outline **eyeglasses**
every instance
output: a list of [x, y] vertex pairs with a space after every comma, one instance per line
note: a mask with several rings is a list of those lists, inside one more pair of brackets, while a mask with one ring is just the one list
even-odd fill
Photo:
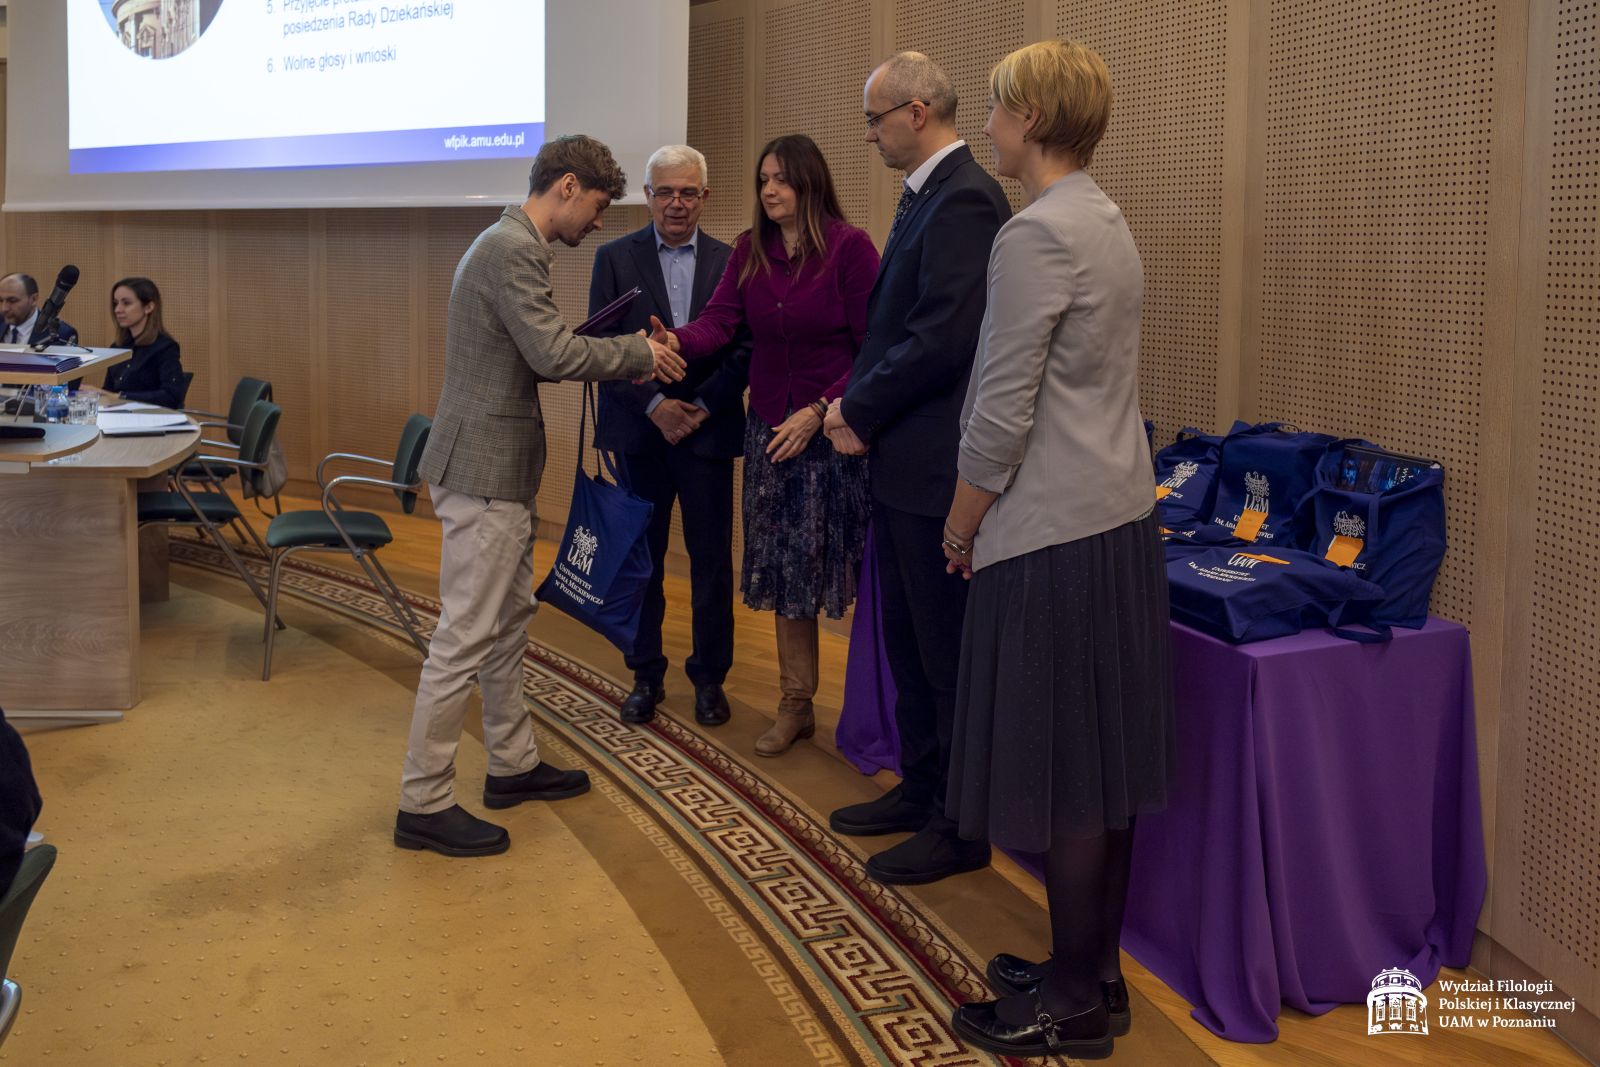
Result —
[[664, 205], [669, 204], [674, 200], [680, 200], [687, 206], [691, 206], [701, 198], [704, 190], [698, 189], [675, 190], [668, 188], [659, 189], [651, 188], [651, 197], [657, 202]]
[[871, 129], [877, 129], [883, 119], [890, 114], [913, 103], [919, 103], [926, 107], [926, 102], [913, 98], [876, 114], [869, 113], [865, 116], [866, 128]]

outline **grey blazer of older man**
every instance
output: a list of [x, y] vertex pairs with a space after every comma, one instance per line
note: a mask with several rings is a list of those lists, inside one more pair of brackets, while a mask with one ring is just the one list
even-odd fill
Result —
[[579, 337], [565, 324], [555, 303], [550, 277], [553, 250], [521, 208], [511, 207], [473, 242], [456, 269], [448, 306], [444, 382], [419, 472], [427, 482], [470, 495], [527, 502], [536, 497], [547, 453], [537, 384], [541, 381], [643, 378], [653, 372], [653, 357], [645, 339], [636, 335], [608, 338]]

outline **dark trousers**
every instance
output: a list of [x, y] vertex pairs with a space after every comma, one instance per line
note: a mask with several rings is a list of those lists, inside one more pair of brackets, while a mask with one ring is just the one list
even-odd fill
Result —
[[692, 652], [685, 664], [685, 672], [694, 685], [722, 684], [733, 661], [733, 633], [732, 507], [733, 460], [705, 458], [665, 443], [648, 453], [618, 453], [619, 471], [628, 489], [655, 506], [648, 535], [653, 571], [642, 605], [640, 625], [632, 654], [624, 659], [638, 681], [661, 683], [669, 663], [662, 650], [662, 627], [665, 611], [663, 580], [674, 499], [680, 502], [683, 535], [691, 566]]
[[946, 574], [942, 547], [943, 519], [907, 513], [874, 501], [874, 540], [878, 558], [879, 599], [886, 655], [898, 695], [895, 710], [900, 742], [903, 789], [906, 799], [928, 805], [937, 825], [946, 823], [943, 812], [953, 730], [956, 689], [968, 583], [958, 575]]

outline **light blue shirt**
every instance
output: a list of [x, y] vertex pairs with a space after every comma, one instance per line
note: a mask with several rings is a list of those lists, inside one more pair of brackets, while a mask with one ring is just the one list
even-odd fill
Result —
[[[668, 297], [673, 326], [681, 326], [689, 322], [696, 263], [699, 232], [698, 227], [685, 243], [675, 248], [667, 246], [652, 227], [660, 266]], [[664, 397], [657, 395], [646, 405], [646, 414], [651, 413]], [[703, 400], [697, 397], [694, 403], [704, 410], [709, 410]]]

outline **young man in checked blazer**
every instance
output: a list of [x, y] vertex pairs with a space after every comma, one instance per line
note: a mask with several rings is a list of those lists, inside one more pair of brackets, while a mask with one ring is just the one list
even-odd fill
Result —
[[434, 509], [443, 527], [440, 576], [442, 610], [419, 681], [394, 837], [397, 846], [457, 856], [491, 855], [509, 848], [508, 832], [460, 808], [454, 794], [454, 765], [471, 683], [476, 677], [482, 693], [488, 772], [482, 800], [490, 808], [576, 796], [590, 787], [585, 772], [562, 770], [540, 760], [522, 690], [521, 658], [532, 613], [532, 548], [536, 526], [535, 500], [545, 459], [545, 439], [537, 385], [540, 381], [630, 379], [681, 380], [685, 365], [675, 354], [641, 336], [579, 338], [565, 325], [555, 304], [550, 279], [554, 240], [575, 247], [601, 225], [600, 214], [624, 189], [624, 176], [606, 145], [577, 134], [545, 143], [532, 167], [529, 196], [476, 239], [458, 265], [449, 299], [444, 384], [419, 473], [428, 481]]

